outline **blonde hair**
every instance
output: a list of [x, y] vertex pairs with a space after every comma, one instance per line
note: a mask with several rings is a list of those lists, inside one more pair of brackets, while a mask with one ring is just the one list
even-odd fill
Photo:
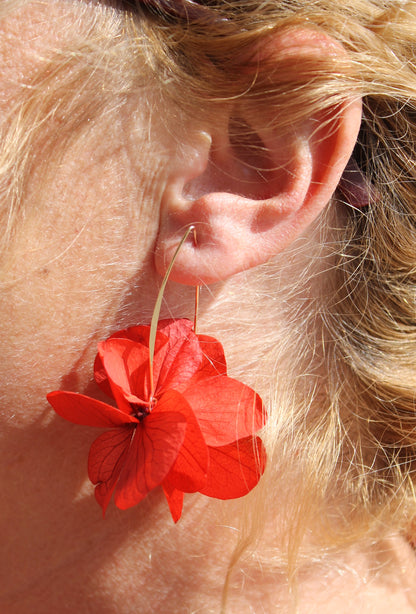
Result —
[[[359, 211], [337, 192], [331, 206], [317, 223], [311, 266], [301, 272], [300, 283], [284, 287], [288, 309], [296, 305], [296, 324], [292, 321], [281, 347], [268, 349], [267, 374], [274, 360], [278, 367], [271, 415], [265, 437], [269, 451], [269, 472], [251, 500], [254, 524], [263, 522], [268, 508], [281, 525], [275, 531], [283, 537], [273, 555], [280, 564], [285, 559], [291, 575], [298, 566], [305, 534], [312, 529], [315, 536], [311, 541], [327, 548], [345, 547], [360, 539], [375, 540], [396, 531], [405, 531], [416, 510], [413, 473], [416, 454], [416, 318], [416, 185], [414, 180], [416, 75], [413, 53], [416, 28], [415, 2], [355, 0], [335, 4], [326, 0], [280, 2], [190, 3], [156, 3], [140, 4], [138, 11], [147, 15], [143, 25], [151, 65], [165, 95], [191, 115], [203, 104], [215, 114], [215, 105], [232, 104], [238, 132], [247, 117], [262, 117], [268, 131], [279, 134], [314, 116], [325, 118], [325, 110], [338, 107], [357, 94], [363, 98], [363, 120], [354, 158], [368, 186], [369, 206]], [[325, 32], [343, 46], [347, 54], [293, 61], [290, 55], [273, 53], [273, 34], [299, 27]], [[282, 474], [295, 477], [290, 493], [278, 497]], [[279, 270], [296, 257], [297, 245], [277, 261]], [[292, 377], [282, 367], [283, 353], [290, 357]], [[318, 293], [304, 288], [314, 278], [320, 289]], [[270, 56], [258, 51], [270, 48]], [[284, 373], [287, 383], [279, 381]]]
[[[84, 35], [59, 49], [23, 92], [21, 101], [3, 127], [0, 159], [1, 217], [9, 241], [23, 212], [26, 174], [32, 163], [29, 149], [48, 121], [56, 122], [58, 132], [50, 132], [48, 145], [58, 149], [99, 117], [101, 110], [121, 104], [135, 88], [151, 83], [153, 95], [172, 102], [185, 116], [199, 116], [201, 107], [213, 116], [222, 104], [232, 107], [236, 146], [250, 134], [250, 118], [260, 118], [269, 132], [279, 134], [314, 116], [325, 118], [325, 110], [337, 108], [356, 95], [363, 96], [363, 121], [354, 157], [369, 186], [369, 206], [358, 210], [339, 193], [311, 231], [314, 259], [300, 272], [298, 284], [279, 288], [292, 295], [279, 308], [288, 320], [286, 339], [278, 348], [267, 342], [267, 381], [276, 363], [280, 368], [272, 382], [270, 421], [264, 437], [269, 451], [269, 470], [249, 502], [255, 525], [267, 507], [284, 518], [281, 547], [287, 553], [275, 559], [289, 561], [293, 572], [304, 534], [312, 527], [325, 547], [339, 547], [364, 538], [376, 538], [393, 531], [405, 531], [416, 509], [414, 493], [414, 464], [416, 456], [416, 176], [416, 68], [414, 58], [416, 7], [414, 1], [392, 0], [265, 0], [215, 1], [204, 4], [187, 0], [124, 3], [125, 13], [103, 8], [100, 20], [84, 25]], [[274, 53], [271, 42], [275, 33], [300, 27], [326, 33], [344, 47], [346, 53], [295, 61], [290, 55]], [[281, 473], [296, 475], [292, 490], [280, 501], [275, 485]], [[269, 300], [277, 266], [265, 266], [267, 295]], [[22, 3], [10, 0], [0, 7], [5, 16]], [[281, 368], [284, 354], [291, 356], [291, 369]], [[263, 143], [255, 144], [259, 156], [265, 155]], [[296, 261], [298, 245], [293, 247], [290, 258]], [[95, 83], [101, 83], [100, 98], [95, 94]], [[288, 253], [277, 262], [284, 269]]]
[[[306, 407], [311, 420], [303, 421], [297, 441], [297, 454], [313, 432], [316, 443], [306, 453], [309, 463], [307, 484], [308, 500], [323, 501], [334, 496], [333, 481], [336, 475], [336, 497], [351, 508], [344, 531], [338, 520], [333, 541], [354, 540], [375, 524], [380, 531], [380, 520], [391, 519], [394, 511], [398, 528], [403, 528], [415, 508], [412, 471], [415, 457], [416, 311], [416, 185], [414, 181], [416, 72], [413, 54], [416, 25], [416, 7], [414, 2], [395, 1], [347, 0], [336, 6], [327, 0], [278, 2], [182, 3], [151, 2], [138, 8], [147, 18], [142, 29], [149, 43], [150, 61], [165, 91], [190, 113], [204, 101], [214, 105], [229, 102], [235, 106], [237, 116], [248, 117], [252, 108], [267, 122], [267, 129], [278, 134], [313, 116], [325, 117], [325, 110], [339, 106], [356, 94], [363, 97], [363, 121], [354, 157], [369, 186], [369, 206], [360, 211], [345, 203], [341, 193], [335, 195], [332, 209], [318, 221], [321, 265], [325, 257], [328, 269], [312, 310], [309, 302], [303, 324], [314, 333], [308, 339], [309, 350], [297, 352], [308, 361], [309, 384], [295, 395], [303, 414]], [[275, 32], [304, 27], [327, 33], [345, 48], [346, 54], [294, 62], [290, 55], [274, 53], [270, 42]], [[185, 102], [178, 97], [185, 84], [187, 94]], [[270, 55], [259, 56], [259, 49], [270, 48]], [[276, 434], [270, 430], [271, 445], [275, 446]], [[332, 224], [327, 237], [324, 229]]]

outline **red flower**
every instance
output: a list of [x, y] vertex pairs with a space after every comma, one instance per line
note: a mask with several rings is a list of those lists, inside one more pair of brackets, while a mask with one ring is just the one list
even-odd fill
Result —
[[138, 503], [154, 488], [162, 484], [175, 523], [181, 516], [184, 492], [199, 492], [215, 498], [228, 499], [243, 496], [255, 486], [264, 470], [265, 454], [260, 438], [253, 434], [264, 425], [265, 415], [261, 399], [252, 389], [226, 375], [226, 362], [221, 344], [212, 337], [194, 334], [190, 320], [165, 320], [158, 324], [153, 362], [154, 393], [152, 397], [149, 361], [149, 326], [137, 326], [116, 333], [99, 345], [94, 368], [95, 379], [104, 392], [115, 401], [116, 407], [77, 393], [58, 391], [48, 394], [48, 400], [59, 415], [76, 424], [110, 428], [94, 441], [90, 450], [88, 462], [89, 477], [95, 485], [96, 499], [105, 512], [113, 493], [117, 507], [126, 509]]

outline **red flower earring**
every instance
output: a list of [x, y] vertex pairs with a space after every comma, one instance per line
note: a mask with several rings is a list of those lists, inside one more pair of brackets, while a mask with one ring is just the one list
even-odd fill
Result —
[[179, 521], [182, 511], [184, 493], [197, 492], [220, 499], [238, 498], [252, 490], [264, 472], [266, 457], [262, 442], [256, 433], [265, 424], [265, 411], [261, 399], [251, 388], [227, 376], [223, 347], [215, 338], [195, 333], [196, 324], [184, 319], [158, 321], [164, 289], [179, 249], [192, 231], [192, 226], [185, 235], [177, 249], [162, 284], [156, 303], [151, 325], [132, 327], [115, 333], [99, 344], [94, 367], [94, 379], [116, 406], [73, 392], [57, 391], [47, 394], [48, 401], [60, 416], [73, 423], [108, 429], [93, 442], [88, 457], [88, 476], [95, 486], [95, 496], [104, 514], [113, 494], [117, 508], [126, 509], [137, 504], [154, 488], [162, 485], [174, 522]]

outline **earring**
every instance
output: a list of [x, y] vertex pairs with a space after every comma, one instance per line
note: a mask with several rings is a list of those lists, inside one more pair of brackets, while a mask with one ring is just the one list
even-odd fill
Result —
[[162, 485], [174, 522], [178, 521], [182, 513], [184, 493], [198, 492], [218, 499], [231, 499], [243, 496], [255, 487], [265, 469], [266, 455], [261, 439], [255, 434], [265, 425], [266, 413], [261, 399], [251, 388], [227, 375], [226, 362], [222, 345], [213, 337], [196, 333], [196, 321], [184, 319], [158, 321], [164, 289], [179, 250], [194, 228], [190, 227], [178, 247], [162, 283], [150, 325], [134, 326], [117, 332], [99, 344], [94, 366], [94, 378], [101, 389], [116, 406], [75, 392], [55, 391], [48, 394], [47, 399], [57, 414], [72, 423], [106, 429], [91, 445], [88, 460], [88, 475], [95, 488], [95, 496], [104, 514], [113, 495], [115, 504], [121, 510], [137, 505], [152, 489]]

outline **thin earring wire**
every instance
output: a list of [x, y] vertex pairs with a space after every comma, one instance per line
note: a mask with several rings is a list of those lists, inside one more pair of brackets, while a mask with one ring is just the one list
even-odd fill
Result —
[[[199, 309], [200, 289], [200, 285], [196, 285], [195, 288], [194, 318], [194, 322], [193, 329], [195, 334], [197, 333], [198, 313]], [[196, 227], [193, 227], [193, 232], [194, 246], [197, 247]]]

